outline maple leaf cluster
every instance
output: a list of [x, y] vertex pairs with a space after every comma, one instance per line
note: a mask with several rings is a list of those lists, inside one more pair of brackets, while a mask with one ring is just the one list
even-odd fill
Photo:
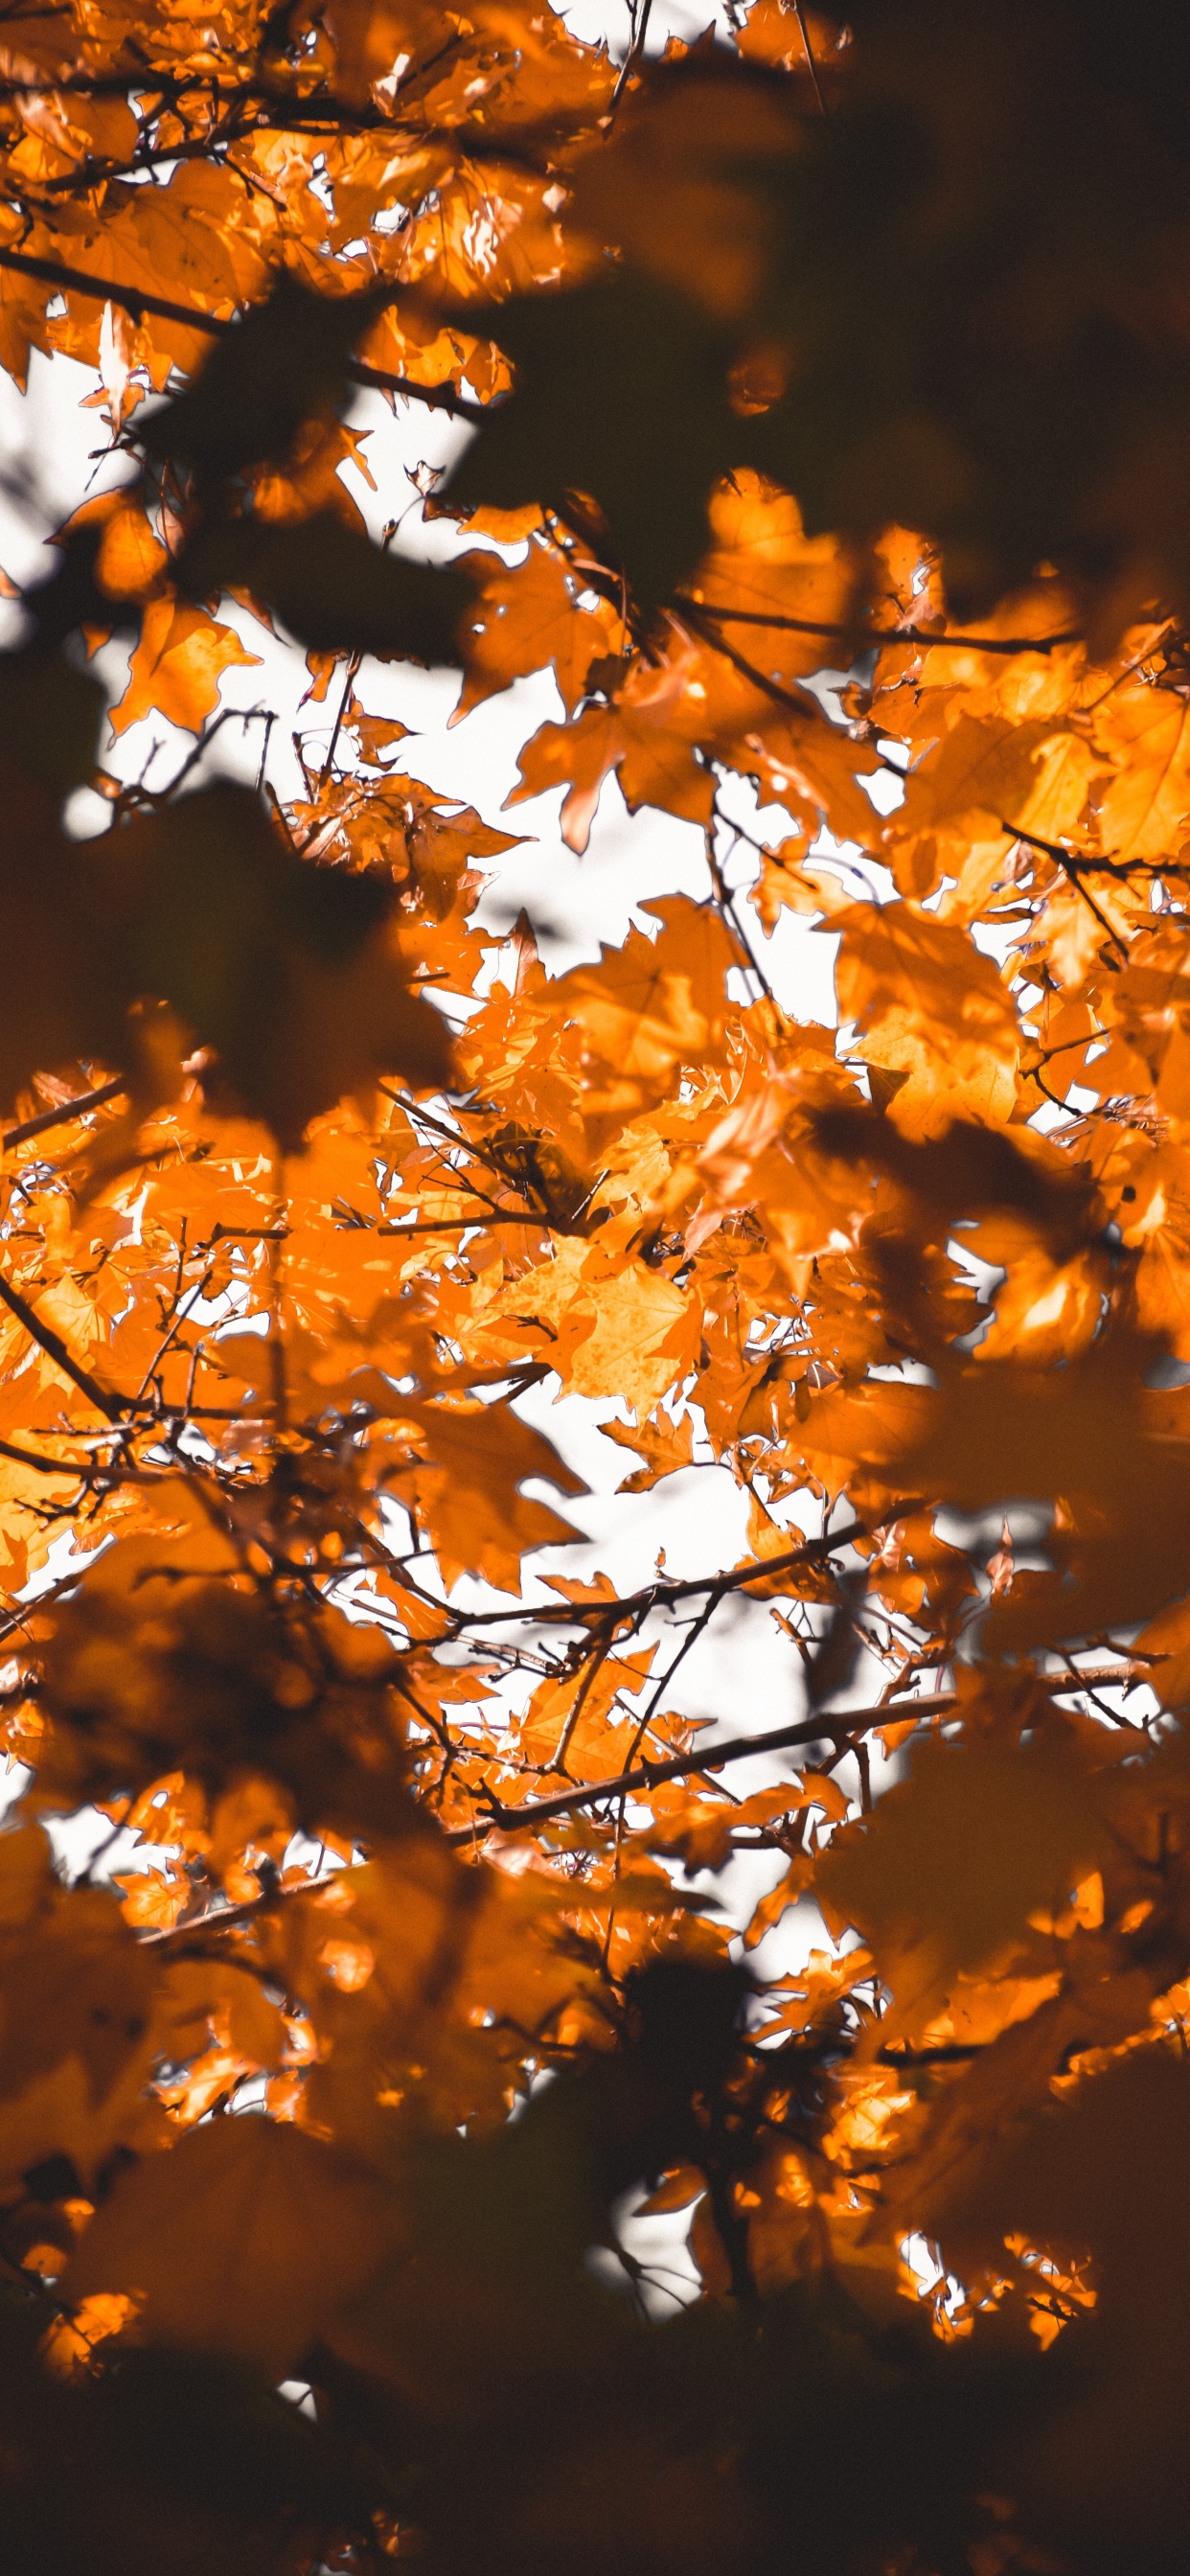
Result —
[[[986, 7], [861, 0], [847, 28], [795, 0], [739, 0], [729, 34], [615, 61], [541, 0], [70, 3], [0, 16], [0, 360], [63, 352], [95, 369], [118, 479], [78, 504], [0, 662], [3, 1206], [0, 1233], [0, 1734], [13, 1792], [0, 1842], [0, 2451], [9, 2558], [26, 2575], [377, 2568], [420, 2551], [443, 2576], [781, 2576], [1159, 2576], [1185, 2553], [1190, 1972], [1190, 568], [1185, 501], [1190, 36], [1173, 0]], [[562, 709], [524, 744], [512, 804], [561, 788], [563, 835], [581, 852], [608, 787], [702, 832], [708, 892], [657, 899], [619, 947], [550, 975], [525, 917], [505, 936], [477, 920], [484, 866], [517, 837], [417, 777], [381, 664], [455, 669], [460, 714], [544, 671]], [[746, 1500], [746, 1554], [633, 1590], [553, 1571], [581, 1485], [527, 1400], [544, 1385], [599, 1405], [631, 1494], [716, 1468]], [[227, 604], [306, 658], [301, 793], [205, 783], [224, 673], [252, 659]], [[449, 554], [433, 567], [370, 537], [343, 469], [368, 470], [356, 388], [473, 429], [451, 472], [418, 480]], [[788, 1688], [745, 1735], [705, 1739], [680, 1667], [734, 1611], [737, 1638], [778, 1640]], [[836, 1023], [795, 1018], [765, 963], [786, 914], [835, 942]], [[624, 2214], [688, 2217], [688, 2305], [650, 2280]], [[148, 713], [194, 740], [170, 789], [121, 774], [115, 745]], [[824, 1927], [804, 1967], [763, 1973], [799, 1904]], [[115, 707], [85, 664], [112, 637], [129, 649]], [[61, 1825], [84, 1815], [96, 1856], [71, 1877]], [[769, 1880], [746, 1920], [731, 1911], [746, 1854]], [[106, 797], [108, 828], [80, 841], [69, 798]]]

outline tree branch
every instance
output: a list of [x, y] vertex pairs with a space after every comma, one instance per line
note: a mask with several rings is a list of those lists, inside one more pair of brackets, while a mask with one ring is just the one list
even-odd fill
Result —
[[[941, 1717], [951, 1713], [958, 1705], [958, 1693], [952, 1690], [887, 1701], [867, 1709], [828, 1713], [755, 1735], [737, 1737], [660, 1762], [643, 1762], [617, 1777], [514, 1807], [506, 1807], [488, 1792], [477, 1793], [491, 1811], [472, 1825], [451, 1829], [444, 1838], [454, 1846], [466, 1845], [495, 1828], [507, 1832], [531, 1829], [544, 1821], [669, 1781], [706, 1772], [755, 1755], [833, 1738], [844, 1751], [853, 1739], [883, 1724], [898, 1723], [911, 1716]], [[1143, 1665], [1120, 1663], [1070, 1676], [1038, 1675], [1054, 1698], [1068, 1697], [1093, 1688], [1148, 1679]]]
[[1027, 846], [1051, 857], [1061, 866], [1073, 884], [1082, 873], [1103, 875], [1124, 883], [1139, 876], [1146, 880], [1186, 876], [1186, 864], [1173, 861], [1154, 864], [1146, 862], [1127, 863], [1091, 854], [1080, 855], [1069, 851], [1061, 844], [1046, 840], [1000, 818], [1002, 829]]
[[[851, 1737], [881, 1724], [901, 1722], [907, 1715], [946, 1716], [958, 1703], [956, 1691], [888, 1701], [870, 1709], [845, 1711], [749, 1737], [739, 1737], [664, 1761], [640, 1764], [617, 1777], [508, 1810], [489, 1797], [489, 1816], [443, 1834], [448, 1847], [473, 1846], [493, 1829], [509, 1832], [533, 1827], [543, 1821], [674, 1779], [702, 1773], [750, 1756], [830, 1736], [846, 1752]], [[326, 1876], [271, 1889], [240, 1906], [220, 1908], [186, 1919], [170, 1928], [145, 1930], [138, 1936], [145, 1944], [174, 1944], [200, 1936], [238, 1929], [266, 1914], [275, 1903], [320, 1895], [334, 1879]], [[1054, 1698], [1070, 1697], [1092, 1687], [1143, 1681], [1148, 1677], [1143, 1665], [1123, 1661], [1076, 1675], [1040, 1675]]]
[[[712, 1594], [719, 1599], [826, 1557], [871, 1534], [868, 1525], [857, 1521], [840, 1531], [809, 1540], [779, 1556], [755, 1561], [708, 1577], [667, 1580], [661, 1577], [633, 1594], [609, 1601], [527, 1604], [508, 1611], [481, 1611], [453, 1613], [453, 1624], [436, 1635], [418, 1641], [428, 1648], [456, 1639], [464, 1626], [487, 1627], [515, 1622], [542, 1625], [588, 1621], [594, 1628], [632, 1626], [655, 1609], [664, 1609], [679, 1601]], [[884, 1527], [922, 1508], [920, 1497], [898, 1503], [881, 1517]], [[443, 1607], [428, 1595], [417, 1595], [436, 1608]]]
[[1045, 654], [1061, 646], [1083, 640], [1080, 630], [1065, 630], [1046, 637], [987, 638], [965, 634], [940, 635], [920, 628], [869, 629], [827, 621], [814, 621], [697, 601], [680, 592], [673, 594], [673, 605], [679, 610], [729, 623], [805, 634], [841, 637], [865, 645], [874, 642], [920, 646], [931, 649], [969, 649], [996, 655], [1013, 655], [1029, 651]]
[[61, 1124], [67, 1123], [100, 1107], [116, 1097], [127, 1089], [126, 1077], [118, 1076], [90, 1091], [54, 1106], [18, 1124], [0, 1135], [0, 1149], [6, 1151]]
[[[219, 338], [238, 328], [235, 318], [214, 315], [194, 306], [181, 304], [137, 288], [126, 288], [63, 263], [0, 247], [0, 265], [58, 287], [61, 291], [78, 293], [120, 307], [137, 323], [146, 314]], [[351, 382], [377, 389], [401, 393], [407, 398], [480, 424], [487, 418], [486, 406], [465, 400], [449, 383], [427, 388], [406, 378], [353, 361], [344, 369]], [[394, 302], [404, 290], [395, 286], [387, 300]]]
[[65, 1343], [52, 1327], [39, 1318], [34, 1309], [4, 1278], [0, 1276], [0, 1298], [44, 1352], [96, 1409], [111, 1423], [123, 1426], [123, 1407], [119, 1399], [106, 1392], [93, 1377], [74, 1360]]
[[39, 1473], [72, 1477], [78, 1480], [85, 1480], [90, 1472], [86, 1464], [73, 1461], [58, 1461], [41, 1456], [0, 1439], [0, 1456]]

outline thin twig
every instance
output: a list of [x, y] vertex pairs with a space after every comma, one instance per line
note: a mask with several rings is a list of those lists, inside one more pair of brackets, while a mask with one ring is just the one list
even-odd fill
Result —
[[[1086, 885], [1081, 882], [1078, 862], [1061, 844], [1040, 839], [999, 817], [1001, 829], [1019, 842], [1039, 850], [1052, 858], [1062, 870], [1074, 890], [1086, 904], [1108, 939], [1114, 944], [1126, 965], [1130, 954], [1127, 942], [1111, 922]], [[1102, 872], [1115, 874], [1115, 868]]]
[[714, 825], [720, 823], [733, 834], [732, 850], [744, 835], [740, 834], [728, 816], [724, 815], [716, 798], [712, 806], [712, 823], [705, 835], [707, 862], [720, 913], [739, 949], [741, 966], [755, 977], [762, 993], [775, 1009], [780, 1008], [768, 977], [753, 953], [736, 906], [734, 893], [727, 887], [722, 867], [714, 848]]
[[610, 1656], [615, 1639], [613, 1629], [597, 1641], [594, 1653], [590, 1657], [574, 1702], [565, 1722], [550, 1768], [567, 1776], [566, 1767], [567, 1757], [578, 1726], [596, 1682]]
[[203, 1298], [214, 1274], [214, 1264], [210, 1264], [195, 1287], [182, 1298], [168, 1329], [145, 1373], [141, 1384], [132, 1402], [134, 1408], [142, 1402], [155, 1375], [171, 1344], [199, 1301]]
[[692, 612], [724, 622], [813, 635], [836, 636], [866, 646], [873, 642], [910, 645], [931, 649], [967, 649], [997, 655], [1014, 655], [1024, 652], [1047, 653], [1061, 646], [1083, 640], [1081, 630], [1065, 630], [1046, 637], [987, 638], [968, 634], [939, 634], [921, 628], [869, 629], [828, 621], [816, 621], [694, 600], [680, 591], [673, 596], [673, 607], [684, 613]]
[[[867, 1524], [856, 1521], [839, 1531], [809, 1540], [779, 1556], [747, 1562], [736, 1568], [699, 1578], [673, 1579], [656, 1578], [633, 1594], [609, 1601], [523, 1604], [508, 1611], [457, 1612], [423, 1594], [416, 1596], [435, 1608], [447, 1607], [453, 1625], [418, 1642], [429, 1648], [448, 1641], [464, 1627], [501, 1625], [514, 1622], [542, 1625], [573, 1622], [584, 1617], [598, 1627], [614, 1622], [618, 1631], [639, 1623], [653, 1611], [710, 1593], [721, 1598], [817, 1562], [872, 1534]], [[921, 1498], [900, 1501], [881, 1516], [886, 1525], [922, 1509]]]
[[631, 1770], [636, 1761], [640, 1746], [650, 1730], [660, 1701], [670, 1686], [680, 1666], [706, 1631], [717, 1606], [713, 1596], [689, 1627], [681, 1645], [664, 1672], [656, 1682], [639, 1722], [626, 1769]]
[[825, 116], [827, 112], [825, 100], [821, 89], [801, 0], [794, 0], [794, 9], [803, 46], [811, 82], [820, 113]]
[[821, 718], [821, 710], [811, 692], [803, 690], [796, 693], [770, 678], [703, 622], [701, 612], [697, 605], [683, 601], [681, 605], [682, 616], [708, 646], [728, 660], [736, 670], [776, 703], [804, 719], [812, 714]]
[[639, 0], [639, 12], [634, 0], [630, 0], [633, 31], [629, 47], [614, 88], [609, 110], [613, 115], [623, 91], [634, 72], [643, 52], [652, 8], [652, 0]]
[[1177, 620], [1168, 616], [1157, 628], [1145, 647], [1114, 675], [1100, 695], [1079, 711], [1084, 719], [1097, 711], [1123, 682], [1152, 657], [1167, 634], [1176, 628]]
[[391, 1224], [379, 1223], [368, 1229], [380, 1237], [392, 1238], [484, 1228], [500, 1223], [528, 1226], [548, 1233], [551, 1229], [549, 1216], [484, 1207], [477, 1213], [466, 1217], [437, 1220], [419, 1220], [408, 1224], [396, 1223]]
[[319, 795], [325, 793], [331, 777], [339, 738], [363, 657], [359, 652], [353, 652], [348, 657], [344, 683], [319, 781]]
[[1129, 863], [1093, 854], [1081, 855], [1068, 851], [1065, 847], [1024, 831], [1018, 826], [1005, 823], [1001, 817], [1001, 827], [1019, 841], [1054, 858], [1071, 878], [1080, 873], [1101, 874], [1125, 883], [1137, 877], [1151, 880], [1186, 876], [1186, 865], [1174, 861], [1154, 865], [1146, 862]]

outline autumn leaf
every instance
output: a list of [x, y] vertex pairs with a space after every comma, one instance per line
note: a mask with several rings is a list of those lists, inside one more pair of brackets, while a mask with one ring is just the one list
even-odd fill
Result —
[[888, 1115], [905, 1136], [922, 1139], [943, 1134], [957, 1116], [994, 1126], [1006, 1125], [1015, 1107], [1019, 1038], [1011, 1001], [993, 967], [963, 932], [902, 904], [874, 909], [858, 906], [832, 917], [842, 934], [836, 977], [841, 1016], [855, 1024], [857, 1050], [868, 1063], [903, 1078], [890, 1094]]
[[526, 1332], [546, 1334], [551, 1362], [567, 1388], [586, 1395], [620, 1395], [637, 1412], [647, 1414], [682, 1374], [690, 1358], [695, 1317], [681, 1290], [636, 1257], [625, 1262], [602, 1254], [597, 1240], [591, 1247], [574, 1238], [556, 1245], [553, 1258], [502, 1292], [500, 1315], [485, 1326], [485, 1345], [511, 1353], [524, 1349]]
[[723, 1048], [727, 1006], [727, 976], [737, 960], [730, 936], [718, 915], [681, 896], [658, 898], [642, 908], [662, 923], [659, 936], [632, 929], [621, 949], [605, 951], [598, 967], [575, 966], [556, 986], [554, 1004], [563, 1022], [574, 1022], [583, 1035], [591, 1091], [601, 1087], [599, 1067], [615, 1082], [621, 1108], [648, 1100], [669, 1081], [679, 1063], [714, 1060]]
[[182, 729], [198, 734], [218, 705], [220, 677], [229, 668], [256, 666], [260, 658], [245, 649], [234, 629], [211, 618], [204, 611], [167, 593], [146, 605], [140, 638], [132, 658], [126, 690], [112, 713], [112, 731], [117, 737], [154, 710]]
[[449, 1586], [463, 1572], [481, 1574], [502, 1589], [515, 1589], [523, 1552], [568, 1538], [572, 1526], [549, 1506], [521, 1490], [532, 1479], [545, 1479], [571, 1495], [586, 1491], [583, 1480], [565, 1465], [550, 1442], [503, 1404], [416, 1403], [399, 1397], [390, 1400], [391, 1410], [416, 1426], [424, 1453], [390, 1469], [391, 1491], [411, 1509], [429, 1534]]
[[585, 693], [592, 664], [622, 651], [624, 627], [609, 602], [585, 588], [583, 576], [557, 545], [530, 540], [522, 563], [506, 567], [499, 558], [477, 553], [463, 559], [479, 590], [459, 630], [467, 675], [452, 722], [519, 677], [551, 665], [569, 717]]
[[1101, 712], [1097, 729], [1100, 742], [1118, 764], [1117, 774], [1100, 786], [1095, 801], [1101, 844], [1113, 860], [1161, 858], [1180, 843], [1190, 807], [1190, 749], [1184, 709], [1172, 692], [1141, 690], [1133, 686], [1118, 693]]
[[969, 716], [963, 716], [912, 772], [894, 830], [898, 836], [953, 822], [968, 823], [973, 838], [982, 818], [992, 823], [1026, 801], [1034, 780], [1037, 755], [1048, 736], [1047, 718], [1013, 724], [983, 723]]
[[235, 2353], [278, 2378], [292, 2371], [310, 2342], [381, 2261], [391, 2223], [385, 2195], [375, 2178], [356, 2170], [335, 2150], [291, 2125], [249, 2117], [211, 2122], [182, 2138], [172, 2150], [125, 2174], [89, 2229], [63, 2279], [63, 2294], [68, 2301], [126, 2285], [135, 2292], [138, 2334], [176, 2347]]
[[743, 656], [758, 660], [767, 679], [785, 684], [819, 667], [835, 630], [845, 632], [856, 586], [856, 563], [833, 536], [806, 537], [797, 500], [748, 468], [739, 468], [710, 498], [708, 513], [713, 544], [684, 588], [683, 597], [714, 613], [712, 630]]
[[35, 1069], [38, 1035], [51, 1061], [89, 1053], [109, 1062], [139, 1062], [148, 1099], [171, 1087], [168, 1044], [155, 1061], [155, 1022], [135, 1008], [149, 997], [167, 1004], [190, 1037], [218, 1048], [217, 1082], [296, 1145], [309, 1119], [345, 1091], [369, 1086], [382, 1068], [433, 1081], [446, 1077], [450, 1057], [444, 1024], [429, 1004], [409, 991], [397, 941], [388, 927], [389, 894], [378, 882], [302, 867], [248, 791], [227, 786], [204, 790], [156, 816], [136, 818], [84, 847], [49, 836], [42, 883], [13, 885], [26, 939], [29, 979], [23, 1020], [10, 1027], [5, 1072], [10, 1094]]
[[627, 1493], [650, 1489], [665, 1476], [680, 1471], [693, 1463], [693, 1425], [688, 1414], [673, 1422], [666, 1413], [660, 1411], [638, 1425], [627, 1425], [613, 1420], [602, 1426], [604, 1435], [642, 1459], [643, 1463], [620, 1484], [619, 1491]]
[[892, 1994], [892, 2009], [884, 2025], [888, 2037], [917, 2042], [940, 2013], [960, 2001], [959, 1987], [989, 1973], [1008, 1974], [1026, 1942], [1032, 1915], [1062, 1915], [1073, 1890], [1110, 1851], [1110, 1821], [1096, 1801], [1093, 1768], [1085, 1746], [1043, 1736], [1027, 1745], [993, 1737], [928, 1743], [915, 1749], [908, 1779], [888, 1792], [874, 1815], [837, 1833], [815, 1870], [815, 1889], [837, 1931], [846, 1922], [860, 1932]]
[[[1165, 2177], [1180, 2161], [1187, 2114], [1185, 2069], [1166, 2048], [1150, 2046], [1116, 2059], [1058, 2104], [1052, 2099], [991, 2144], [978, 2180], [952, 2192], [943, 2233], [960, 2260], [1008, 2236], [1048, 2254], [1066, 2252], [1094, 2287], [1090, 2318], [1083, 2332], [1079, 2392], [1061, 2420], [1031, 2445], [1024, 2466], [1024, 2484], [1042, 2521], [1060, 2522], [1085, 2550], [1138, 2545], [1157, 2558], [1170, 2547], [1184, 2480], [1168, 2392], [1180, 2372], [1185, 2333], [1186, 2248], [1180, 2214], [1167, 2198]], [[1163, 2261], [1151, 2263], [1144, 2214], [1156, 2198], [1163, 2208]]]
[[404, 1724], [392, 1687], [400, 1666], [375, 1628], [359, 1635], [339, 1612], [325, 1611], [303, 1637], [291, 1632], [242, 1572], [234, 1548], [202, 1530], [127, 1539], [104, 1555], [102, 1573], [56, 1612], [45, 1656], [46, 1701], [55, 1721], [52, 1747], [44, 1767], [45, 1788], [59, 1800], [145, 1787], [176, 1767], [214, 1791], [237, 1785], [246, 1773], [263, 1772], [293, 1796], [297, 1818], [356, 1831], [367, 1814], [394, 1827], [404, 1813]]
[[0, 741], [5, 759], [17, 762], [48, 788], [61, 792], [88, 782], [96, 765], [103, 696], [98, 683], [60, 658], [36, 651], [7, 654], [0, 665]]
[[320, 652], [354, 651], [417, 658], [430, 663], [457, 663], [461, 655], [454, 631], [470, 600], [466, 583], [450, 569], [435, 570], [388, 555], [330, 512], [320, 512], [291, 524], [264, 521], [257, 515], [216, 521], [200, 529], [179, 558], [176, 577], [183, 588], [200, 599], [224, 591], [247, 592], [260, 607], [278, 616], [297, 641]]
[[614, 771], [630, 813], [646, 802], [692, 822], [708, 823], [715, 793], [711, 774], [694, 756], [694, 743], [703, 728], [703, 710], [692, 708], [677, 738], [669, 727], [682, 693], [681, 674], [633, 665], [618, 696], [610, 704], [586, 706], [575, 722], [563, 726], [547, 721], [524, 747], [519, 764], [522, 783], [506, 802], [516, 803], [564, 784], [568, 791], [562, 806], [562, 837], [579, 855], [586, 849], [605, 778]]
[[[727, 398], [725, 335], [677, 294], [637, 279], [618, 285], [595, 284], [546, 297], [513, 297], [484, 314], [466, 307], [467, 327], [486, 327], [515, 367], [514, 393], [449, 479], [448, 502], [457, 510], [480, 504], [507, 510], [533, 500], [556, 509], [613, 568], [622, 563], [643, 612], [669, 597], [705, 551], [707, 502], [712, 485], [742, 459], [739, 421]], [[666, 488], [664, 509], [654, 505], [659, 482]]]
[[372, 299], [315, 294], [290, 272], [280, 272], [266, 302], [254, 303], [243, 319], [218, 339], [189, 387], [151, 415], [143, 442], [152, 457], [182, 460], [198, 473], [204, 485], [220, 484], [245, 466], [267, 460], [284, 464], [303, 425], [315, 414], [333, 406], [345, 388], [346, 361], [353, 344], [372, 316]]

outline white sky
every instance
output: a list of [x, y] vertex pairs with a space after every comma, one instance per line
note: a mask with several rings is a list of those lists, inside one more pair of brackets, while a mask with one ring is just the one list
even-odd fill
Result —
[[[723, 0], [706, 0], [704, 7], [686, 5], [686, 0], [653, 0], [646, 36], [646, 51], [660, 53], [671, 36], [691, 43], [708, 25], [727, 26], [727, 11]], [[603, 38], [617, 55], [623, 53], [628, 37], [631, 16], [627, 0], [552, 0], [574, 34], [591, 43]]]

